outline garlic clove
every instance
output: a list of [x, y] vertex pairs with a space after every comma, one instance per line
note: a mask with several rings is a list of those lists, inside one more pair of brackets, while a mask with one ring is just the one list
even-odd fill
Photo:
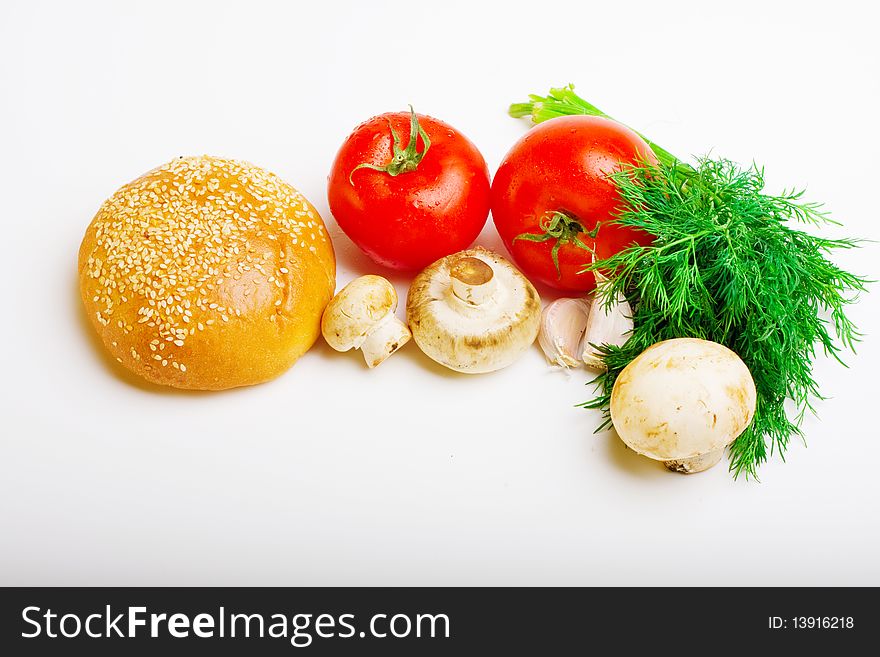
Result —
[[581, 358], [587, 367], [598, 370], [603, 370], [607, 369], [601, 355], [593, 345], [609, 344], [618, 346], [622, 346], [628, 339], [633, 329], [632, 310], [628, 302], [622, 293], [618, 293], [613, 304], [608, 308], [603, 300], [602, 287], [608, 284], [608, 279], [597, 271], [595, 275], [597, 283], [597, 292], [588, 316], [583, 339], [583, 347]]
[[593, 300], [589, 298], [560, 298], [547, 305], [542, 312], [540, 330], [538, 338], [541, 349], [550, 363], [565, 368], [577, 368], [583, 364], [578, 357], [578, 350], [586, 328], [588, 316]]

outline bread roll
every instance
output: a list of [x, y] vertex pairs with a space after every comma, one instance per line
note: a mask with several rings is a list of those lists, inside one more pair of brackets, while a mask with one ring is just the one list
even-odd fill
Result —
[[244, 162], [205, 156], [174, 159], [122, 187], [102, 205], [86, 232], [79, 253], [80, 290], [87, 313], [107, 349], [124, 366], [153, 383], [189, 389], [216, 390], [265, 382], [281, 374], [312, 346], [320, 332], [320, 318], [335, 289], [335, 256], [319, 212], [297, 191], [271, 172]]

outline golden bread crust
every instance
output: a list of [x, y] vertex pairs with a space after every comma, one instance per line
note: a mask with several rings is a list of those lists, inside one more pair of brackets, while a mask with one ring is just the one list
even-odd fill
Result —
[[154, 383], [188, 389], [217, 390], [263, 382], [281, 374], [311, 347], [320, 332], [321, 313], [335, 291], [335, 256], [320, 214], [301, 194], [274, 174], [245, 162], [205, 156], [176, 159], [149, 172], [119, 189], [103, 204], [86, 231], [79, 253], [80, 292], [89, 317], [108, 351], [127, 368]]

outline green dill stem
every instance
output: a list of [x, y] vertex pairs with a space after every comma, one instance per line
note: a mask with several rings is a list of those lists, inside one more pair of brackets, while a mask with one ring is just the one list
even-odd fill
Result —
[[[556, 117], [570, 115], [585, 115], [596, 116], [616, 120], [574, 92], [574, 85], [570, 84], [564, 87], [551, 89], [547, 97], [530, 95], [530, 102], [516, 103], [509, 106], [508, 114], [515, 118], [530, 116], [533, 122], [537, 124]], [[650, 147], [661, 163], [670, 166], [680, 165], [681, 160], [637, 131], [635, 131]]]
[[514, 118], [519, 118], [531, 115], [533, 110], [533, 102], [527, 102], [525, 103], [515, 103], [510, 105], [508, 112], [509, 115]]

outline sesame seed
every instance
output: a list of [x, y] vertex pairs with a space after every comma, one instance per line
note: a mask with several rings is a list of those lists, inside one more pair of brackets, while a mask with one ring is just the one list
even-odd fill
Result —
[[[271, 172], [234, 160], [195, 157], [174, 159], [121, 188], [103, 204], [89, 228], [94, 238], [94, 250], [86, 255], [87, 273], [93, 285], [87, 292], [94, 303], [104, 307], [95, 313], [97, 322], [104, 327], [114, 322], [116, 327], [129, 334], [136, 323], [141, 331], [153, 331], [148, 343], [151, 352], [163, 351], [169, 341], [180, 347], [186, 334], [194, 335], [192, 305], [208, 317], [200, 316], [196, 326], [202, 332], [214, 324], [214, 312], [224, 323], [234, 311], [240, 317], [241, 309], [223, 308], [217, 291], [229, 277], [239, 281], [241, 273], [255, 269], [278, 287], [284, 287], [272, 273], [289, 274], [289, 268], [277, 267], [277, 256], [286, 261], [290, 243], [316, 252], [314, 244], [324, 238], [322, 224], [303, 196]], [[137, 317], [110, 319], [118, 303], [135, 305]], [[271, 254], [264, 252], [266, 238], [286, 247]], [[198, 299], [189, 298], [198, 290]]]

